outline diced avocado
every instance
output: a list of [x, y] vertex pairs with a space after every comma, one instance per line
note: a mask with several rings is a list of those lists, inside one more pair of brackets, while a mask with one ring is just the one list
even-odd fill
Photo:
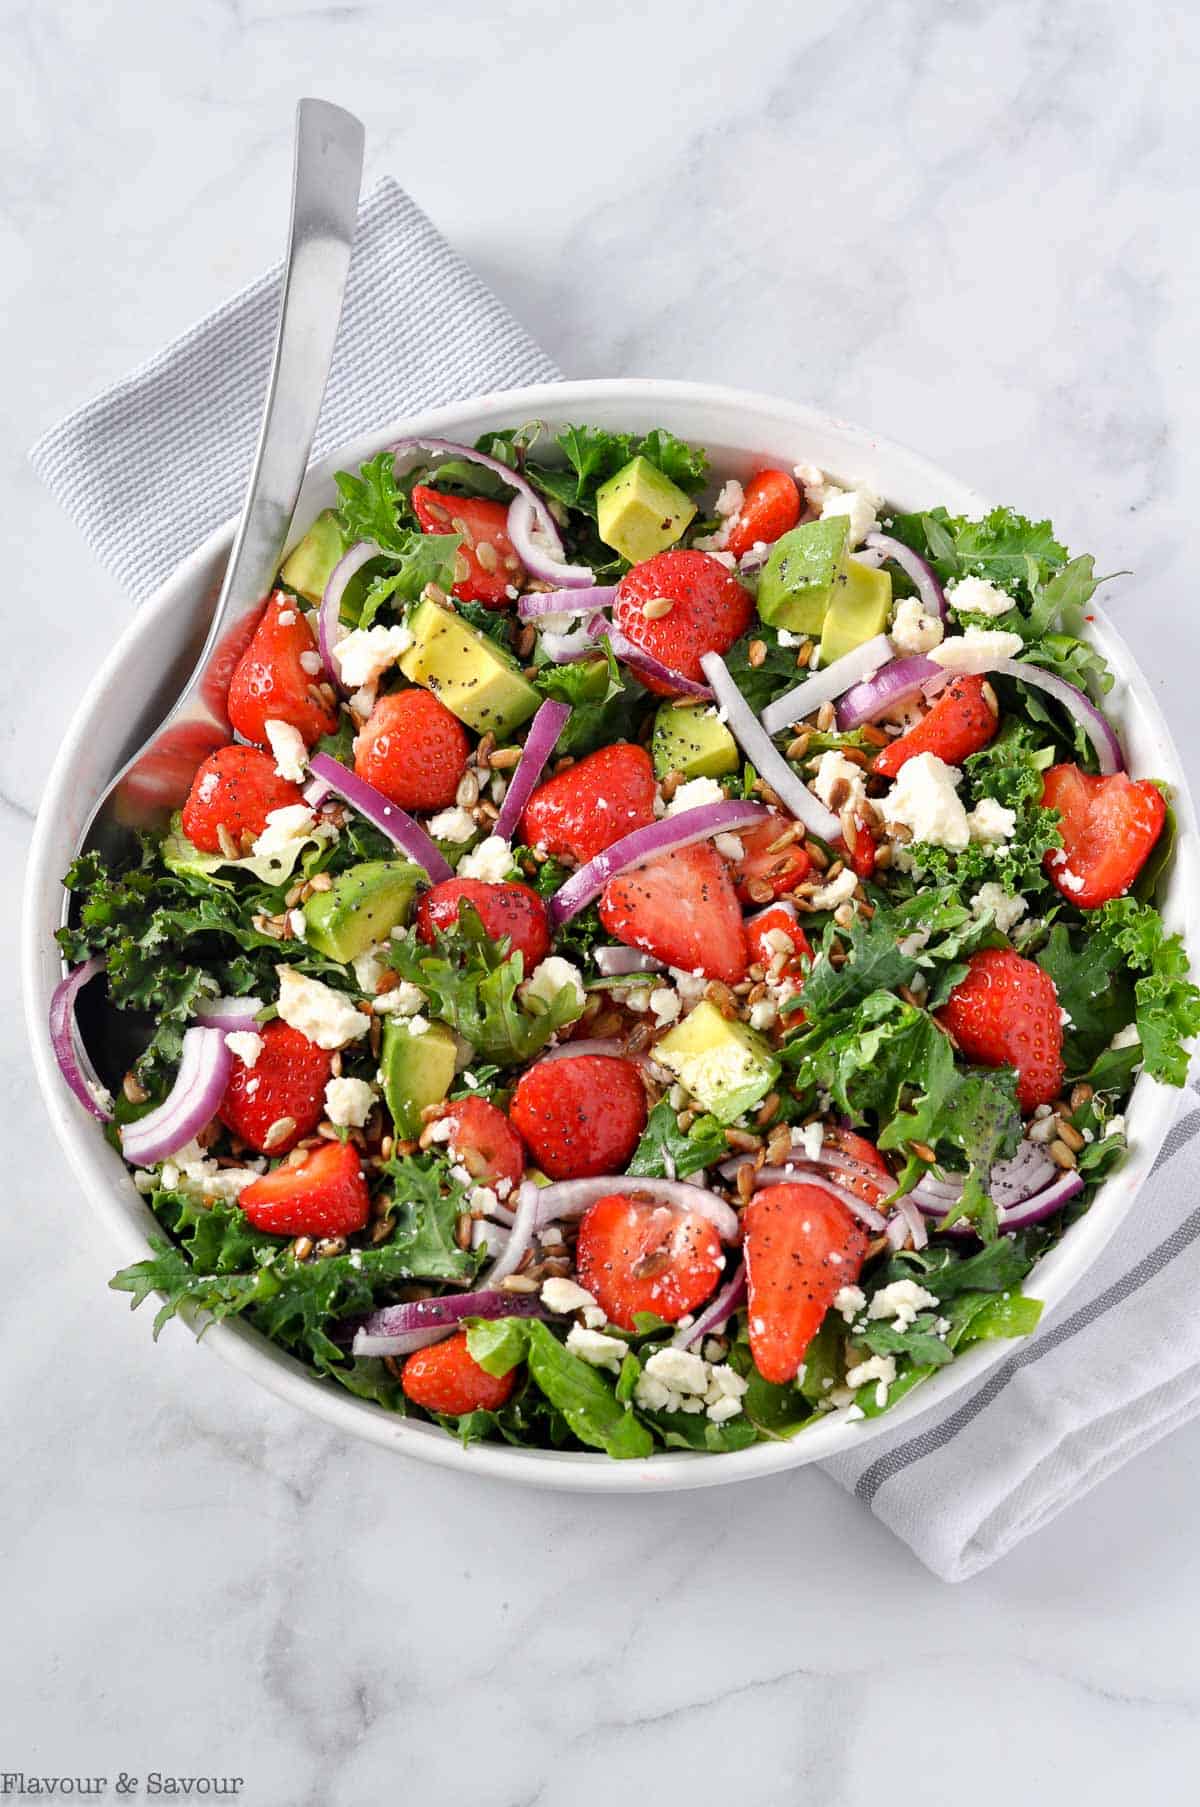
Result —
[[596, 498], [599, 534], [602, 541], [632, 563], [641, 563], [674, 544], [697, 513], [695, 503], [658, 468], [642, 455], [633, 459], [598, 489]]
[[778, 1063], [765, 1039], [736, 1020], [727, 1020], [713, 1004], [704, 999], [674, 1028], [654, 1045], [654, 1059], [674, 1073], [689, 1093], [722, 1123], [729, 1123], [759, 1102], [770, 1090], [779, 1071]]
[[381, 1050], [380, 1069], [385, 1098], [399, 1138], [419, 1137], [424, 1125], [422, 1111], [445, 1098], [454, 1076], [456, 1061], [456, 1042], [453, 1032], [443, 1023], [429, 1022], [420, 1034], [414, 1033], [408, 1019], [390, 1016], [385, 1023]]
[[502, 650], [452, 612], [426, 599], [419, 603], [407, 620], [414, 642], [398, 661], [406, 678], [429, 689], [459, 719], [480, 734], [490, 731], [504, 739], [534, 714], [542, 698]]
[[760, 576], [757, 598], [758, 613], [765, 622], [787, 630], [815, 636], [821, 632], [827, 610], [846, 562], [849, 525], [847, 516], [836, 516], [799, 526], [781, 537], [775, 544]]
[[657, 712], [652, 740], [652, 756], [656, 775], [662, 779], [672, 772], [680, 772], [685, 780], [700, 777], [719, 778], [735, 772], [739, 768], [740, 756], [736, 742], [712, 705], [699, 703], [677, 708], [665, 702]]
[[318, 517], [305, 535], [284, 561], [280, 574], [282, 581], [315, 607], [319, 604], [330, 575], [345, 551], [342, 533], [333, 510], [325, 510]]
[[821, 636], [821, 664], [826, 666], [885, 630], [892, 608], [892, 585], [890, 575], [849, 557], [826, 613]]
[[318, 951], [342, 963], [350, 963], [374, 943], [384, 939], [393, 927], [406, 923], [417, 886], [426, 878], [420, 867], [406, 860], [367, 861], [348, 868], [335, 879], [330, 890], [313, 893], [304, 905], [305, 940]]

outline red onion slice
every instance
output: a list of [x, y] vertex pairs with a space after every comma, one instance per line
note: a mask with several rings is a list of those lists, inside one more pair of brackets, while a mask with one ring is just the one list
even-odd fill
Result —
[[708, 700], [713, 694], [709, 687], [685, 676], [643, 650], [626, 636], [619, 628], [612, 627], [609, 636], [614, 656], [638, 675], [670, 686], [674, 694]]
[[358, 542], [347, 551], [334, 567], [324, 589], [318, 615], [318, 646], [328, 677], [342, 696], [349, 694], [348, 687], [343, 684], [333, 651], [342, 636], [340, 613], [342, 599], [350, 581], [364, 565], [380, 555], [380, 548], [373, 542], [364, 540]]
[[874, 721], [889, 709], [909, 700], [923, 690], [936, 684], [940, 690], [949, 680], [949, 675], [940, 665], [920, 655], [889, 661], [869, 679], [857, 684], [842, 696], [837, 708], [837, 724], [840, 731], [847, 732], [864, 723]]
[[603, 977], [621, 977], [639, 973], [652, 973], [666, 971], [664, 962], [641, 950], [623, 946], [605, 946], [594, 949], [594, 962]]
[[874, 677], [892, 658], [891, 642], [884, 633], [873, 637], [829, 665], [819, 669], [771, 703], [762, 713], [761, 723], [764, 730], [772, 735], [815, 712], [826, 702], [833, 702], [853, 687]]
[[70, 971], [53, 991], [49, 1013], [49, 1030], [52, 1048], [64, 1079], [72, 1092], [89, 1113], [102, 1122], [111, 1121], [113, 1116], [111, 1096], [101, 1082], [80, 1044], [75, 1022], [75, 1004], [78, 993], [96, 976], [106, 969], [106, 957], [93, 956]]
[[486, 1289], [467, 1293], [453, 1294], [384, 1307], [367, 1318], [354, 1337], [352, 1353], [357, 1356], [402, 1356], [450, 1335], [466, 1318], [497, 1319], [505, 1317], [545, 1318], [548, 1314], [536, 1295]]
[[[397, 459], [412, 451], [423, 450], [438, 456], [447, 456], [477, 464], [498, 476], [520, 495], [528, 500], [536, 526], [546, 548], [558, 561], [562, 559], [563, 550], [557, 527], [545, 502], [525, 477], [501, 461], [463, 444], [440, 438], [407, 438], [387, 448]], [[591, 582], [593, 577], [589, 570], [586, 581]]]
[[252, 1028], [258, 1016], [264, 1008], [263, 1000], [255, 996], [241, 997], [229, 997], [221, 996], [211, 1000], [200, 1010], [196, 1012], [194, 1020], [197, 1025], [232, 1032]]
[[719, 1334], [735, 1311], [741, 1307], [747, 1296], [746, 1274], [744, 1265], [740, 1265], [735, 1273], [718, 1292], [691, 1325], [677, 1329], [671, 1340], [671, 1347], [691, 1348], [709, 1334]]
[[867, 1228], [876, 1233], [885, 1232], [888, 1223], [882, 1215], [847, 1187], [838, 1184], [815, 1164], [802, 1161], [796, 1161], [777, 1166], [765, 1165], [755, 1172], [755, 1189], [774, 1184], [797, 1183], [812, 1185], [836, 1198]]
[[514, 772], [493, 830], [494, 834], [507, 842], [511, 841], [529, 799], [537, 785], [561, 733], [572, 712], [570, 705], [558, 701], [546, 700], [540, 706], [532, 720], [520, 760]]
[[1081, 689], [1058, 676], [1027, 661], [999, 660], [991, 667], [994, 671], [1042, 690], [1060, 702], [1083, 729], [1096, 752], [1100, 773], [1108, 775], [1125, 770], [1125, 760], [1118, 736], [1102, 712]]
[[535, 579], [556, 584], [568, 589], [590, 588], [594, 586], [594, 573], [589, 566], [571, 565], [563, 562], [561, 540], [555, 530], [553, 544], [539, 530], [532, 503], [527, 495], [520, 493], [513, 500], [508, 510], [507, 523], [508, 536], [526, 571]]
[[813, 833], [829, 843], [842, 840], [842, 824], [807, 787], [778, 751], [749, 706], [720, 656], [710, 652], [702, 657], [701, 664], [723, 710], [726, 724], [762, 780], [774, 790], [791, 813]]
[[483, 1277], [486, 1287], [495, 1287], [501, 1279], [516, 1271], [530, 1245], [541, 1220], [539, 1210], [540, 1190], [532, 1181], [524, 1181], [518, 1189], [516, 1204], [511, 1230], [506, 1244]]
[[224, 1032], [215, 1028], [193, 1027], [184, 1032], [181, 1064], [172, 1091], [158, 1108], [120, 1130], [122, 1150], [127, 1162], [148, 1167], [169, 1157], [211, 1123], [224, 1094], [233, 1058], [226, 1046]]
[[767, 818], [771, 812], [762, 804], [726, 800], [665, 817], [621, 837], [577, 870], [549, 900], [548, 911], [552, 928], [560, 927], [588, 905], [614, 876], [649, 859], [722, 833], [749, 827]]
[[595, 642], [609, 630], [608, 619], [598, 611], [589, 620], [570, 632], [563, 634], [547, 631], [541, 633], [540, 644], [548, 659], [554, 664], [566, 664], [592, 656], [597, 650]]
[[543, 1188], [534, 1188], [538, 1227], [584, 1214], [598, 1199], [615, 1194], [646, 1198], [679, 1209], [698, 1211], [712, 1223], [722, 1241], [731, 1244], [740, 1239], [740, 1224], [736, 1213], [726, 1201], [701, 1186], [682, 1181], [622, 1175], [556, 1182]]
[[914, 1250], [920, 1251], [928, 1244], [928, 1232], [920, 1209], [908, 1195], [897, 1201], [893, 1214], [888, 1222], [887, 1233], [889, 1244], [895, 1249], [902, 1248], [910, 1239]]
[[610, 608], [616, 596], [616, 586], [593, 586], [587, 589], [568, 588], [523, 594], [517, 601], [517, 617], [524, 622], [535, 621], [548, 614], [565, 614], [578, 615]]
[[877, 532], [869, 534], [864, 542], [867, 548], [881, 552], [888, 559], [900, 566], [916, 587], [925, 613], [936, 616], [944, 622], [948, 613], [946, 600], [942, 585], [929, 563], [898, 539]]
[[602, 1038], [580, 1038], [549, 1049], [541, 1055], [537, 1064], [568, 1058], [591, 1056], [627, 1058], [622, 1042], [614, 1037]]
[[[453, 870], [420, 824], [404, 810], [389, 801], [382, 793], [327, 754], [313, 753], [309, 762], [315, 780], [326, 787], [322, 796], [332, 790], [381, 831], [397, 848], [423, 868], [432, 882], [436, 883], [453, 876]], [[311, 783], [303, 793], [310, 806], [321, 799], [310, 795], [316, 788]]]
[[1049, 1185], [1020, 1204], [1011, 1206], [1000, 1212], [1000, 1228], [1006, 1232], [1025, 1227], [1043, 1220], [1060, 1210], [1083, 1190], [1084, 1180], [1076, 1171], [1067, 1171]]

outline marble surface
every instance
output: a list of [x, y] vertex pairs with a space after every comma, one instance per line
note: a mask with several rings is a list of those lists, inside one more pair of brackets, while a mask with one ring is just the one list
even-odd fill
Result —
[[[46, 425], [216, 304], [277, 254], [294, 97], [309, 90], [345, 102], [368, 121], [370, 173], [396, 173], [569, 374], [672, 374], [743, 384], [815, 401], [920, 447], [995, 496], [1054, 517], [1070, 544], [1132, 574], [1108, 593], [1188, 748], [1197, 647], [1187, 510], [1200, 485], [1194, 321], [1200, 240], [1192, 229], [1198, 15], [1160, 0], [1133, 9], [1110, 0], [892, 0], [705, 8], [411, 6], [325, 0], [0, 0], [0, 300], [7, 320], [0, 438], [9, 546], [0, 763], [0, 859], [17, 872], [44, 774], [80, 687], [128, 608], [27, 472], [23, 451]], [[1160, 1445], [982, 1578], [948, 1590], [818, 1473], [654, 1501], [567, 1498], [466, 1481], [351, 1444], [260, 1394], [173, 1328], [152, 1353], [148, 1325], [103, 1288], [112, 1262], [32, 1098], [10, 962], [0, 979], [7, 1188], [0, 1345], [6, 1428], [0, 1516], [0, 1772], [243, 1776], [246, 1802], [344, 1807], [382, 1800], [590, 1806], [633, 1784], [655, 1795], [854, 1807], [910, 1789], [928, 1803], [1084, 1796], [1097, 1806], [1192, 1799], [1200, 1736], [1195, 1491], [1200, 1425]], [[16, 889], [0, 896], [6, 942], [15, 938]]]

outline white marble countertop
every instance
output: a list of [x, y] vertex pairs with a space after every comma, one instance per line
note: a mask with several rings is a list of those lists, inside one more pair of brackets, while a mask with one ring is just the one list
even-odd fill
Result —
[[[994, 496], [1053, 517], [1070, 545], [1135, 574], [1108, 594], [1179, 731], [1195, 721], [1194, 535], [1180, 526], [1200, 486], [1195, 315], [1196, 16], [1158, 0], [1135, 10], [1111, 0], [941, 0], [643, 9], [332, 4], [330, 0], [0, 1], [8, 78], [0, 134], [0, 296], [7, 319], [2, 436], [8, 549], [0, 846], [15, 872], [49, 760], [84, 679], [128, 609], [26, 469], [24, 449], [59, 414], [155, 350], [278, 255], [295, 96], [314, 91], [347, 103], [369, 123], [369, 170], [400, 178], [569, 374], [669, 374], [737, 383], [814, 401], [920, 447]], [[244, 1776], [243, 1801], [337, 1807], [384, 1801], [601, 1804], [634, 1783], [653, 1796], [852, 1807], [905, 1793], [986, 1807], [1069, 1792], [1098, 1806], [1192, 1798], [1200, 1745], [1195, 1494], [1200, 1425], [1162, 1444], [979, 1580], [948, 1589], [817, 1473], [645, 1502], [534, 1495], [422, 1468], [342, 1439], [260, 1394], [173, 1327], [152, 1353], [147, 1313], [132, 1318], [103, 1284], [113, 1263], [33, 1101], [11, 970], [3, 978], [7, 1204], [0, 1356], [5, 1387], [0, 1773]], [[11, 944], [17, 892], [0, 901]]]

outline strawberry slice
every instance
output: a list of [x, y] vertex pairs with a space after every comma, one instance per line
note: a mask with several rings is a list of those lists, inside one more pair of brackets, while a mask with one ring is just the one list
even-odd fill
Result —
[[724, 549], [738, 559], [758, 544], [771, 544], [796, 525], [800, 515], [800, 496], [795, 480], [788, 472], [780, 469], [766, 469], [755, 473], [744, 487], [743, 501], [726, 534]]
[[1083, 909], [1091, 909], [1128, 891], [1140, 872], [1161, 833], [1166, 817], [1166, 803], [1160, 790], [1148, 780], [1132, 781], [1124, 772], [1105, 776], [1087, 774], [1074, 764], [1060, 764], [1045, 772], [1042, 805], [1059, 811], [1063, 847], [1049, 851], [1043, 864], [1054, 885], [1068, 901]]
[[517, 1369], [513, 1369], [503, 1376], [490, 1375], [474, 1361], [469, 1352], [466, 1331], [459, 1331], [446, 1340], [416, 1352], [408, 1357], [402, 1371], [401, 1384], [404, 1394], [411, 1402], [429, 1412], [458, 1417], [476, 1410], [497, 1410], [509, 1399], [517, 1382]]
[[332, 1055], [281, 1019], [274, 1019], [259, 1030], [262, 1046], [252, 1067], [236, 1056], [218, 1112], [221, 1121], [244, 1142], [259, 1152], [283, 1155], [311, 1132], [324, 1115], [324, 1090], [332, 1070]]
[[461, 723], [430, 691], [414, 687], [380, 697], [355, 742], [355, 772], [391, 800], [405, 810], [436, 810], [452, 806], [470, 754], [470, 741]]
[[510, 1106], [512, 1119], [540, 1168], [553, 1179], [590, 1177], [623, 1171], [646, 1124], [646, 1098], [638, 1067], [630, 1060], [610, 1055], [577, 1055], [544, 1060], [527, 1069], [518, 1082]]
[[737, 898], [744, 904], [764, 904], [792, 889], [806, 879], [811, 869], [811, 860], [804, 846], [803, 837], [788, 839], [780, 845], [795, 825], [776, 812], [758, 824], [738, 832], [736, 838], [742, 845], [742, 856], [730, 862]]
[[352, 1144], [329, 1141], [311, 1151], [302, 1163], [278, 1166], [243, 1190], [238, 1201], [249, 1222], [270, 1234], [325, 1236], [347, 1235], [365, 1228], [369, 1212], [369, 1197], [357, 1150]]
[[988, 689], [984, 677], [969, 673], [949, 683], [920, 722], [906, 733], [892, 741], [877, 754], [873, 768], [876, 773], [893, 778], [908, 760], [924, 752], [932, 753], [951, 766], [960, 765], [965, 758], [988, 744], [998, 731], [998, 717], [988, 700]]
[[970, 956], [967, 976], [952, 990], [944, 1007], [936, 1013], [938, 1021], [949, 1030], [968, 1059], [988, 1066], [1011, 1065], [1018, 1074], [1017, 1095], [1022, 1110], [1027, 1113], [1058, 1098], [1063, 1085], [1062, 1026], [1055, 983], [1040, 966], [1006, 948], [986, 948]]
[[251, 641], [235, 667], [228, 691], [228, 714], [231, 725], [244, 739], [267, 746], [266, 721], [279, 720], [292, 724], [310, 748], [321, 735], [335, 732], [338, 718], [336, 706], [316, 687], [322, 682], [322, 669], [313, 632], [297, 600], [279, 591], [269, 599]]
[[840, 1288], [856, 1283], [868, 1248], [868, 1236], [846, 1207], [826, 1191], [800, 1181], [766, 1187], [755, 1195], [743, 1214], [745, 1260], [749, 1294], [748, 1321], [751, 1351], [759, 1373], [768, 1381], [783, 1385], [795, 1379], [809, 1345]]
[[446, 931], [458, 921], [459, 907], [464, 900], [474, 906], [488, 935], [497, 942], [508, 936], [511, 946], [509, 951], [522, 953], [526, 978], [549, 951], [550, 933], [545, 903], [531, 887], [519, 882], [493, 882], [456, 877], [439, 882], [419, 898], [415, 918], [417, 933], [422, 942], [433, 945], [436, 930]]
[[[717, 558], [695, 550], [666, 551], [632, 568], [619, 583], [613, 611], [614, 620], [629, 641], [671, 669], [698, 683], [706, 682], [699, 660], [708, 652], [724, 653], [749, 627], [755, 613], [750, 595]], [[674, 695], [677, 688], [662, 680], [643, 677], [640, 681], [655, 694]], [[662, 604], [672, 605], [662, 613]]]
[[452, 594], [461, 600], [479, 602], [491, 610], [510, 606], [526, 575], [507, 532], [508, 507], [497, 500], [452, 495], [421, 484], [412, 489], [411, 502], [423, 532], [430, 534], [459, 534], [460, 544], [455, 556], [455, 579]]
[[746, 935], [735, 890], [724, 861], [709, 842], [700, 842], [656, 857], [610, 880], [602, 895], [598, 911], [606, 929], [625, 944], [647, 951], [671, 966], [734, 984], [744, 978], [748, 960]]
[[235, 857], [248, 853], [251, 845], [265, 827], [268, 813], [304, 802], [300, 788], [277, 774], [273, 756], [256, 747], [230, 744], [208, 755], [196, 772], [182, 812], [182, 830], [194, 846], [205, 852]]
[[583, 864], [620, 837], [652, 822], [656, 790], [653, 766], [645, 748], [618, 741], [593, 752], [535, 789], [527, 804], [521, 828], [523, 840], [556, 856], [568, 856]]
[[[483, 1098], [469, 1097], [448, 1104], [439, 1112], [435, 1122], [449, 1131], [445, 1145], [450, 1158], [465, 1167], [475, 1182], [500, 1189], [499, 1197], [507, 1197], [520, 1182], [525, 1169], [525, 1151], [520, 1138], [507, 1117], [493, 1104]], [[432, 1138], [438, 1142], [444, 1141], [444, 1131], [438, 1128]]]
[[823, 1148], [839, 1152], [869, 1171], [861, 1172], [844, 1169], [831, 1175], [841, 1187], [854, 1192], [865, 1204], [875, 1207], [894, 1190], [895, 1180], [877, 1148], [865, 1137], [847, 1129], [833, 1129], [826, 1126], [823, 1137]]
[[614, 1325], [634, 1330], [636, 1313], [652, 1312], [672, 1324], [707, 1300], [716, 1289], [725, 1264], [718, 1235], [712, 1224], [698, 1211], [685, 1211], [621, 1192], [596, 1200], [581, 1220], [576, 1257], [579, 1283], [595, 1297]]

